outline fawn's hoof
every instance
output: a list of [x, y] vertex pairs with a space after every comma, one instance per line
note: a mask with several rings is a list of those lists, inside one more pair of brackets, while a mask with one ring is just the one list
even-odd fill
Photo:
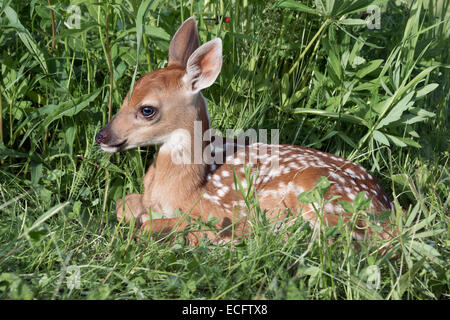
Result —
[[141, 218], [145, 215], [146, 211], [142, 204], [142, 196], [139, 194], [129, 194], [123, 199], [119, 199], [116, 203], [116, 212], [117, 220], [120, 221], [123, 219], [128, 223], [132, 217], [136, 219], [138, 223], [142, 223]]

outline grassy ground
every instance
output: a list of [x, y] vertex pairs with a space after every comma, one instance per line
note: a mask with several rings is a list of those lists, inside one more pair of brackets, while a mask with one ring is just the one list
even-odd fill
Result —
[[[448, 108], [450, 100], [449, 51], [449, 1], [378, 1], [381, 11], [381, 29], [370, 29], [360, 20], [361, 14], [373, 1], [279, 1], [159, 1], [115, 0], [110, 2], [84, 1], [22, 1], [0, 0], [0, 120], [0, 299], [171, 299], [444, 299], [449, 298], [449, 239]], [[142, 192], [142, 178], [157, 148], [128, 151], [111, 157], [97, 148], [93, 136], [118, 108], [133, 78], [166, 65], [169, 40], [182, 21], [192, 15], [197, 18], [201, 43], [218, 36], [224, 40], [224, 60], [222, 73], [214, 85], [204, 93], [209, 103], [213, 126], [219, 129], [279, 128], [281, 142], [313, 147], [348, 158], [364, 166], [379, 179], [392, 198], [408, 212], [405, 216], [392, 212], [400, 228], [400, 236], [387, 242], [362, 241], [356, 249], [344, 227], [328, 228], [316, 233], [300, 220], [279, 232], [291, 232], [287, 242], [280, 233], [274, 233], [261, 213], [255, 208], [255, 233], [239, 245], [212, 246], [201, 241], [197, 247], [185, 247], [182, 241], [164, 242], [146, 238], [135, 241], [135, 226], [117, 224], [114, 213], [115, 201], [130, 192]], [[80, 6], [80, 29], [68, 29], [77, 22], [68, 10], [70, 4]], [[379, 248], [389, 245], [397, 259], [379, 254]], [[230, 23], [216, 23], [206, 18], [231, 16]], [[55, 22], [55, 33], [52, 37], [52, 14]]]

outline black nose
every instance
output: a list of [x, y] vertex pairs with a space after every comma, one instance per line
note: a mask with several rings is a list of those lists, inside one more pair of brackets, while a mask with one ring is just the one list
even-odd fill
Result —
[[101, 131], [97, 133], [95, 137], [96, 142], [99, 144], [103, 143], [106, 139], [106, 135], [102, 134]]

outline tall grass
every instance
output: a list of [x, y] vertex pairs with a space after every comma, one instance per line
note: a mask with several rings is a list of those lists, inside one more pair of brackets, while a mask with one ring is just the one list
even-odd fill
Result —
[[[0, 5], [0, 97], [0, 297], [24, 299], [144, 298], [249, 299], [442, 299], [449, 295], [448, 159], [449, 53], [449, 1], [279, 1], [31, 1], [2, 1]], [[187, 247], [179, 238], [176, 242], [159, 241], [140, 235], [142, 241], [135, 241], [136, 228], [115, 222], [115, 201], [130, 192], [142, 192], [142, 177], [154, 157], [156, 147], [134, 150], [110, 156], [100, 151], [93, 142], [95, 134], [119, 108], [127, 91], [138, 76], [166, 65], [170, 38], [184, 19], [193, 15], [197, 18], [201, 44], [215, 37], [222, 37], [224, 48], [224, 66], [217, 83], [204, 92], [209, 104], [213, 126], [219, 129], [280, 128], [280, 142], [313, 147], [345, 157], [363, 165], [377, 177], [398, 205], [407, 211], [406, 216], [393, 212], [401, 234], [389, 242], [369, 241], [359, 243], [357, 248], [343, 225], [315, 231], [300, 220], [280, 226], [277, 233], [258, 208], [256, 199], [249, 197], [247, 202], [254, 212], [255, 233], [241, 243], [214, 246], [202, 241], [195, 247]], [[372, 2], [381, 7], [381, 29], [369, 29], [360, 16]], [[80, 29], [68, 28], [72, 13], [68, 11], [69, 5], [78, 5], [81, 13]], [[74, 265], [80, 270], [80, 288], [67, 286]], [[232, 19], [227, 23], [207, 19], [226, 16]], [[390, 254], [382, 256], [378, 251], [383, 247], [392, 247]], [[354, 204], [351, 210], [360, 211], [363, 204]], [[320, 185], [315, 195], [320, 202]]]

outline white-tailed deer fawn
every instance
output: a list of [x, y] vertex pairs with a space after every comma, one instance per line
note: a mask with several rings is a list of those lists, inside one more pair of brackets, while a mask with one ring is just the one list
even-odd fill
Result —
[[[245, 173], [253, 175], [253, 187], [262, 211], [272, 220], [301, 215], [306, 220], [313, 224], [319, 221], [318, 215], [311, 204], [300, 204], [297, 195], [312, 188], [321, 176], [326, 176], [330, 182], [330, 188], [324, 197], [341, 196], [339, 200], [333, 200], [324, 204], [322, 221], [329, 225], [336, 225], [340, 216], [345, 222], [353, 217], [336, 202], [340, 200], [351, 202], [360, 191], [372, 200], [369, 210], [375, 212], [391, 210], [392, 204], [385, 192], [371, 175], [358, 165], [331, 154], [308, 148], [287, 145], [247, 144], [236, 144], [237, 140], [208, 135], [210, 124], [207, 105], [200, 91], [214, 84], [222, 65], [222, 42], [218, 37], [200, 46], [195, 18], [188, 18], [178, 30], [170, 43], [168, 67], [144, 75], [136, 82], [131, 95], [127, 94], [120, 110], [110, 122], [100, 130], [95, 139], [104, 151], [117, 152], [141, 146], [161, 145], [156, 158], [143, 179], [144, 194], [130, 194], [116, 203], [117, 218], [128, 220], [133, 216], [147, 230], [155, 234], [183, 230], [189, 225], [184, 216], [174, 216], [178, 210], [196, 219], [201, 218], [204, 222], [210, 215], [218, 219], [217, 230], [203, 233], [214, 241], [238, 238], [248, 232], [249, 213], [234, 177], [240, 181], [243, 189], [249, 188]], [[372, 233], [362, 220], [358, 222], [353, 236], [360, 238]], [[213, 153], [215, 159], [224, 159], [222, 163], [212, 163], [203, 157], [195, 158], [199, 151], [195, 148], [200, 148], [200, 155]], [[149, 216], [149, 209], [163, 214], [164, 218], [151, 220]], [[385, 231], [380, 234], [384, 239], [389, 237], [389, 226], [384, 221]], [[211, 149], [211, 142], [226, 142], [219, 148]], [[194, 240], [198, 233], [189, 239]]]

